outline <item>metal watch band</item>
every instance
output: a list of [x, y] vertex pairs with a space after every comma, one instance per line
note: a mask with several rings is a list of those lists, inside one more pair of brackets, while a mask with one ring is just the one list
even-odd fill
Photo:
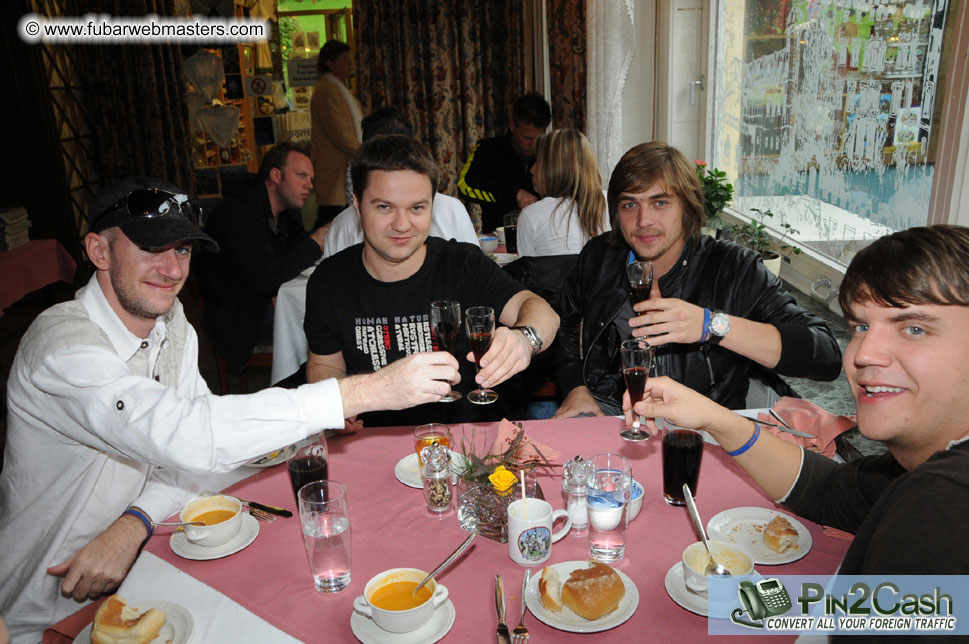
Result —
[[543, 340], [537, 331], [533, 327], [524, 325], [522, 326], [518, 326], [512, 327], [512, 330], [520, 331], [525, 337], [532, 347], [532, 351], [533, 355], [538, 353], [543, 346]]

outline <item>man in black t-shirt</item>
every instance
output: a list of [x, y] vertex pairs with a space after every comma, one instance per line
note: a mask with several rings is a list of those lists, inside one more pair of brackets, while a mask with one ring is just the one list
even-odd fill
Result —
[[[438, 168], [424, 145], [405, 136], [382, 136], [366, 142], [352, 161], [351, 173], [354, 190], [354, 206], [360, 217], [365, 240], [322, 262], [308, 283], [304, 326], [310, 350], [306, 379], [312, 382], [326, 378], [373, 371], [407, 355], [432, 351], [435, 347], [428, 318], [432, 300], [457, 300], [464, 311], [476, 305], [494, 308], [498, 326], [490, 350], [481, 359], [481, 371], [476, 376], [463, 332], [459, 336], [457, 355], [467, 358], [461, 361], [462, 384], [457, 387], [463, 394], [476, 386], [495, 387], [529, 366], [532, 356], [545, 348], [558, 327], [558, 317], [544, 299], [524, 289], [473, 245], [428, 237], [433, 199], [438, 184]], [[367, 424], [414, 424], [437, 420], [448, 422], [482, 419], [505, 412], [501, 405], [473, 406], [464, 398], [458, 403], [425, 405], [406, 413], [366, 419]]]

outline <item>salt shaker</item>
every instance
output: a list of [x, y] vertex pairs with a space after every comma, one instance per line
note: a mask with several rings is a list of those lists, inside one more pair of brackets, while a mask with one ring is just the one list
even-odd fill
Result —
[[588, 528], [587, 483], [589, 476], [589, 464], [581, 458], [578, 454], [574, 459], [568, 461], [563, 465], [564, 477], [562, 485], [563, 491], [566, 498], [566, 508], [572, 521], [570, 535], [577, 536], [584, 535]]
[[435, 443], [421, 449], [421, 458], [424, 464], [421, 473], [423, 480], [427, 515], [441, 519], [452, 516], [455, 512], [449, 458], [449, 449], [443, 445]]

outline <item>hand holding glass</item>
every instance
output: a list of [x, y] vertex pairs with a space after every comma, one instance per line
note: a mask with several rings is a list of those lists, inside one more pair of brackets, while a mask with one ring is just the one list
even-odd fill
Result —
[[[461, 322], [461, 308], [459, 302], [450, 300], [443, 300], [431, 302], [430, 319], [431, 325], [438, 349], [455, 355], [457, 340]], [[439, 402], [452, 402], [461, 399], [461, 394], [452, 388], [449, 393], [442, 397]]]
[[[467, 310], [465, 318], [466, 330], [472, 352], [474, 356], [477, 373], [481, 367], [480, 362], [491, 346], [495, 329], [495, 317], [494, 310], [490, 307], [472, 307]], [[494, 390], [481, 387], [467, 394], [468, 401], [477, 404], [489, 404], [495, 402], [498, 398], [498, 394]]]
[[[643, 399], [653, 356], [652, 347], [640, 347], [641, 340], [627, 340], [622, 342], [621, 349], [621, 357], [623, 373], [630, 399], [630, 404], [635, 405]], [[651, 434], [641, 429], [642, 419], [633, 409], [634, 422], [631, 429], [626, 429], [620, 433], [623, 438], [630, 441], [642, 441], [650, 438]]]

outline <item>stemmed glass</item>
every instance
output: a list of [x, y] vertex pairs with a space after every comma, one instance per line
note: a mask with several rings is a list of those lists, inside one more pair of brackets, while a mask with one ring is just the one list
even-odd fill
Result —
[[[495, 327], [495, 317], [494, 310], [490, 307], [473, 307], [466, 310], [465, 321], [465, 326], [471, 349], [475, 359], [476, 373], [480, 370], [480, 361], [483, 355], [487, 353], [492, 343]], [[481, 387], [468, 393], [467, 397], [470, 402], [477, 404], [489, 404], [495, 402], [498, 398], [498, 394], [494, 390]]]
[[[455, 355], [458, 335], [461, 323], [461, 307], [459, 302], [451, 300], [432, 301], [430, 312], [430, 320], [432, 331], [437, 342], [438, 350], [445, 351]], [[447, 395], [443, 396], [439, 402], [453, 402], [461, 399], [461, 394], [452, 388]]]
[[645, 261], [634, 261], [626, 265], [626, 272], [632, 293], [632, 300], [633, 304], [644, 301], [649, 299], [653, 280], [653, 270], [651, 262]]
[[[623, 341], [621, 347], [621, 358], [623, 373], [632, 406], [643, 399], [653, 356], [652, 347], [640, 347], [640, 340], [635, 339]], [[650, 433], [641, 429], [642, 419], [634, 410], [633, 414], [634, 420], [632, 428], [622, 431], [620, 435], [628, 441], [643, 441], [651, 437]]]

